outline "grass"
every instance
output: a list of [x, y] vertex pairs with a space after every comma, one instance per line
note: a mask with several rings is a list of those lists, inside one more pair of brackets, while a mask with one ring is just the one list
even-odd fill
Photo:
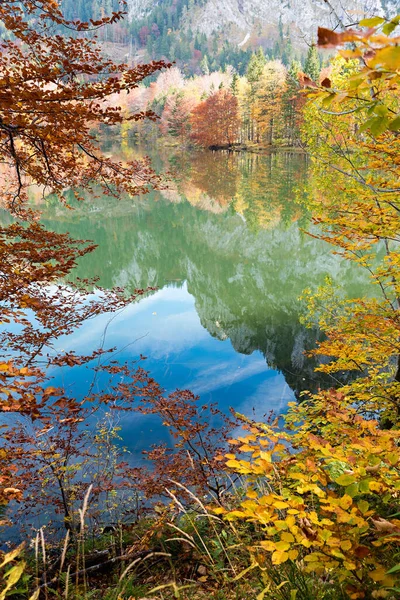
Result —
[[[85, 526], [88, 494], [81, 510], [81, 532], [73, 536], [68, 533], [62, 544], [52, 545], [47, 542], [42, 529], [37, 535], [33, 553], [27, 553], [27, 564], [25, 570], [25, 587], [15, 587], [13, 597], [17, 600], [27, 600], [33, 592], [33, 599], [82, 600], [102, 599], [107, 600], [206, 600], [341, 600], [348, 599], [333, 582], [319, 580], [303, 573], [294, 562], [275, 567], [248, 550], [262, 533], [251, 523], [233, 524], [222, 520], [211, 512], [199, 499], [192, 495], [193, 503], [187, 509], [177, 500], [156, 514], [129, 527], [119, 526], [111, 533], [91, 536]], [[96, 569], [96, 558], [101, 566]]]

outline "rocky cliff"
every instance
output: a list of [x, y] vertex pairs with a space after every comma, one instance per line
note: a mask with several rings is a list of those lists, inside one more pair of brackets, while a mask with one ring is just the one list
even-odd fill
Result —
[[[216, 31], [226, 35], [229, 40], [243, 46], [252, 39], [276, 34], [279, 30], [290, 33], [291, 37], [308, 42], [315, 38], [317, 26], [336, 27], [341, 24], [348, 25], [358, 21], [365, 16], [389, 14], [396, 14], [400, 9], [400, 0], [208, 0], [189, 0], [182, 17], [182, 27], [210, 35]], [[162, 6], [163, 0], [156, 3], [152, 0], [128, 0], [130, 19], [138, 19], [151, 12], [153, 7], [157, 4]]]

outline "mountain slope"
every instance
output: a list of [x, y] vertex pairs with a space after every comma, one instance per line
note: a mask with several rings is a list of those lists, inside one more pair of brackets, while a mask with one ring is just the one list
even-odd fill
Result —
[[[241, 43], [245, 37], [250, 41], [256, 37], [275, 36], [283, 29], [295, 38], [311, 41], [315, 35], [318, 26], [336, 27], [340, 21], [347, 25], [367, 16], [387, 13], [392, 14], [400, 9], [400, 0], [394, 0], [332, 0], [194, 0], [188, 0], [187, 7], [183, 12], [180, 27], [209, 35], [215, 32], [220, 32], [232, 42]], [[128, 0], [129, 18], [134, 20], [149, 14], [156, 5], [161, 6], [165, 3], [161, 0], [155, 4], [152, 0]]]

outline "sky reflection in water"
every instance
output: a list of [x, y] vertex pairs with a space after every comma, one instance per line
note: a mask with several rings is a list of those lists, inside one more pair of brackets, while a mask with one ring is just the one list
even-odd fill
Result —
[[[272, 410], [280, 414], [304, 389], [315, 390], [321, 385], [332, 385], [332, 381], [314, 371], [317, 362], [303, 353], [314, 346], [320, 335], [316, 329], [307, 330], [300, 322], [301, 306], [298, 299], [305, 287], [317, 288], [329, 276], [351, 297], [365, 287], [366, 277], [355, 267], [332, 255], [327, 245], [304, 234], [299, 225], [310, 226], [296, 198], [296, 192], [307, 181], [307, 162], [304, 156], [289, 153], [267, 156], [199, 153], [155, 158], [161, 170], [176, 169], [180, 177], [168, 190], [152, 194], [141, 200], [124, 199], [115, 203], [109, 198], [89, 199], [73, 211], [62, 209], [58, 202], [48, 206], [42, 218], [46, 226], [58, 232], [69, 231], [74, 238], [94, 240], [99, 246], [94, 253], [82, 259], [73, 275], [83, 278], [99, 277], [99, 285], [109, 288], [118, 284], [132, 293], [135, 288], [158, 287], [158, 291], [141, 299], [110, 320], [110, 315], [102, 315], [87, 323], [70, 338], [60, 341], [62, 348], [85, 353], [100, 347], [106, 329], [105, 347], [117, 347], [116, 358], [121, 362], [136, 360], [141, 353], [148, 357], [143, 366], [168, 391], [187, 388], [200, 395], [202, 403], [215, 402], [223, 412], [231, 408], [260, 420]], [[124, 442], [134, 453], [166, 437], [155, 418], [132, 414], [124, 416], [121, 423]], [[84, 389], [93, 375], [85, 367], [57, 374], [57, 383], [64, 383], [73, 395]], [[99, 389], [104, 381], [100, 376], [97, 381]]]
[[[102, 315], [87, 323], [74, 335], [61, 341], [60, 349], [67, 350], [73, 347], [78, 352], [86, 353], [104, 343], [104, 348], [117, 347], [117, 351], [111, 356], [121, 362], [136, 360], [140, 353], [148, 358], [141, 364], [168, 392], [176, 388], [189, 389], [200, 396], [202, 403], [216, 402], [221, 410], [228, 413], [230, 406], [242, 413], [262, 420], [272, 410], [279, 414], [284, 411], [288, 402], [295, 399], [294, 394], [286, 382], [284, 375], [268, 365], [260, 351], [247, 356], [235, 351], [229, 339], [221, 340], [213, 338], [201, 324], [195, 306], [195, 300], [184, 284], [181, 288], [166, 287], [128, 307], [115, 316]], [[122, 421], [124, 445], [134, 454], [151, 444], [167, 439], [156, 418], [136, 414], [128, 415], [123, 414]], [[92, 380], [92, 372], [84, 367], [73, 371], [52, 372], [56, 383], [63, 384], [73, 395], [80, 389], [86, 389]], [[99, 377], [95, 391], [100, 391], [103, 381]], [[100, 361], [108, 362], [109, 357], [105, 354]]]

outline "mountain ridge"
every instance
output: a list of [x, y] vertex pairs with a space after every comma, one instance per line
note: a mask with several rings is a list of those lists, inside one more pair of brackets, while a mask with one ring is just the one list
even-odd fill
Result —
[[[231, 42], [235, 42], [241, 47], [242, 40], [247, 37], [246, 43], [254, 43], [256, 38], [276, 38], [282, 29], [291, 36], [293, 41], [301, 46], [310, 43], [315, 39], [318, 26], [335, 28], [343, 24], [347, 26], [363, 18], [374, 15], [384, 15], [391, 16], [400, 10], [400, 0], [347, 0], [346, 5], [340, 0], [260, 0], [190, 0], [181, 17], [181, 29], [208, 35], [218, 33], [224, 35]], [[149, 14], [155, 6], [163, 7], [163, 0], [155, 3], [151, 0], [128, 0], [128, 15], [130, 20], [140, 19]]]

